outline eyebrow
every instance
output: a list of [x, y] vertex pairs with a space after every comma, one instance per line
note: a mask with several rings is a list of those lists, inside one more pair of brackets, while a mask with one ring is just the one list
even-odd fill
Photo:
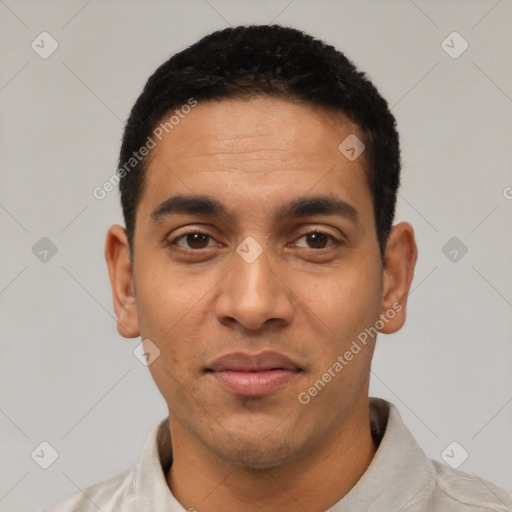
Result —
[[[359, 220], [359, 213], [352, 205], [336, 197], [325, 195], [318, 196], [305, 196], [291, 201], [279, 207], [274, 213], [274, 221], [281, 221], [289, 219], [318, 215], [337, 216], [354, 221]], [[168, 215], [177, 214], [205, 215], [218, 217], [227, 221], [233, 221], [233, 216], [222, 203], [206, 195], [195, 195], [187, 196], [179, 194], [168, 198], [158, 205], [151, 214], [151, 218], [156, 224]]]

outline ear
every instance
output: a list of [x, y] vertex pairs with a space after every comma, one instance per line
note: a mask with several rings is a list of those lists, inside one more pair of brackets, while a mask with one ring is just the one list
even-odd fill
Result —
[[108, 231], [106, 240], [105, 251], [105, 256], [108, 267], [109, 274], [114, 307], [117, 319], [117, 328], [120, 335], [127, 338], [133, 338], [140, 335], [140, 331], [134, 290], [132, 266], [130, 258], [130, 250], [125, 229], [121, 226], [117, 225], [112, 225]]
[[395, 333], [404, 325], [406, 317], [406, 303], [414, 273], [417, 256], [417, 247], [415, 242], [414, 231], [410, 224], [404, 222], [394, 226], [388, 240], [385, 251], [383, 275], [383, 292], [381, 317], [384, 327], [378, 331], [387, 334]]

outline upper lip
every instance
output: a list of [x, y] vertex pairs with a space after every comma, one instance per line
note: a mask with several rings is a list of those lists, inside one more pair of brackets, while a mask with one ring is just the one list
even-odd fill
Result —
[[230, 353], [216, 359], [208, 368], [208, 370], [215, 371], [234, 371], [247, 372], [266, 371], [276, 369], [284, 369], [292, 371], [299, 371], [302, 369], [287, 357], [276, 352], [269, 351], [265, 351], [254, 354], [239, 352]]

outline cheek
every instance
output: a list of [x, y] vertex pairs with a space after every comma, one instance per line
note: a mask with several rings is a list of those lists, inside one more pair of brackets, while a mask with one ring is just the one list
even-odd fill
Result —
[[208, 300], [208, 292], [215, 283], [215, 277], [209, 272], [202, 270], [191, 271], [191, 269], [172, 263], [163, 250], [154, 253], [140, 259], [139, 266], [135, 274], [137, 308], [142, 335], [148, 337], [152, 336], [166, 340], [173, 336], [196, 316], [201, 307], [202, 301]]
[[141, 270], [136, 274], [136, 285], [137, 311], [142, 338], [152, 340], [160, 351], [160, 356], [148, 367], [154, 379], [164, 396], [168, 396], [170, 390], [179, 388], [181, 382], [190, 378], [192, 372], [197, 373], [200, 366], [205, 361], [200, 361], [201, 357], [200, 330], [198, 326], [204, 325], [204, 305], [208, 298], [208, 292], [213, 284], [205, 274], [201, 277], [182, 272], [168, 264], [159, 266], [156, 257], [149, 266], [140, 261]]
[[[307, 381], [301, 390], [301, 397], [307, 399], [310, 406], [321, 414], [331, 417], [341, 414], [357, 396], [367, 380], [376, 338], [369, 337], [364, 330], [370, 328], [379, 319], [380, 309], [380, 281], [378, 271], [371, 276], [367, 266], [365, 272], [356, 272], [353, 267], [351, 272], [339, 272], [326, 281], [322, 289], [310, 288], [308, 294], [303, 290], [304, 302], [312, 306], [303, 311], [310, 317], [307, 321], [311, 327], [314, 323], [318, 326], [314, 345], [310, 343], [310, 359], [312, 363]], [[332, 407], [333, 402], [340, 405], [336, 408]]]
[[304, 314], [308, 315], [310, 324], [316, 323], [319, 329], [331, 339], [335, 337], [338, 341], [332, 346], [338, 350], [367, 327], [373, 324], [379, 318], [381, 303], [381, 277], [379, 271], [367, 265], [353, 266], [348, 263], [341, 266], [332, 272], [322, 277], [303, 274], [300, 281], [296, 285]]

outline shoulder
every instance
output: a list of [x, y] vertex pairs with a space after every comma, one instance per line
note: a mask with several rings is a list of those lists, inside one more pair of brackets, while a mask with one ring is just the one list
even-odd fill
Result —
[[41, 512], [97, 512], [99, 508], [103, 512], [110, 512], [122, 510], [127, 512], [133, 510], [128, 506], [134, 503], [134, 470], [127, 470], [102, 482], [97, 483], [77, 492], [47, 509]]
[[453, 469], [437, 461], [431, 461], [433, 466], [435, 483], [433, 491], [429, 498], [431, 506], [433, 510], [449, 508], [449, 510], [474, 512], [481, 511], [508, 512], [512, 510], [512, 495], [492, 484], [474, 475]]

